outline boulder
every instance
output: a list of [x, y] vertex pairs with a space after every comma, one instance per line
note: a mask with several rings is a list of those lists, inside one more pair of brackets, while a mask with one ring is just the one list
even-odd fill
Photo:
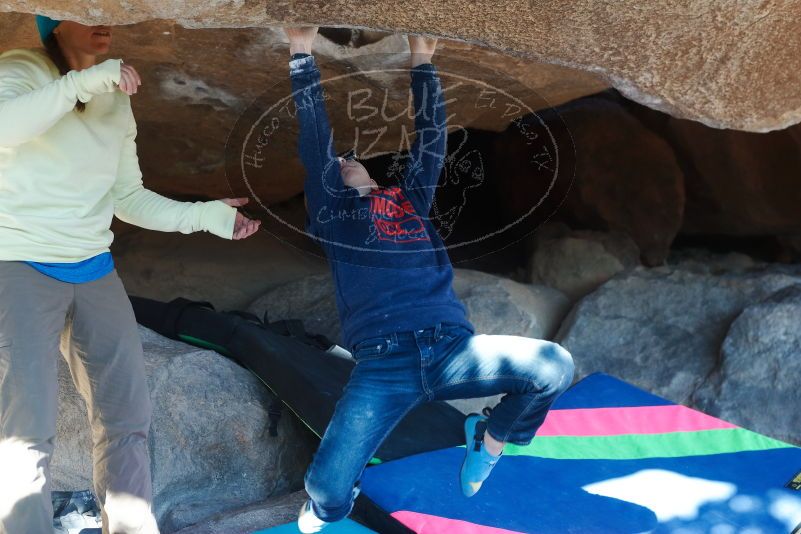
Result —
[[[43, 14], [93, 24], [126, 24], [154, 20], [174, 21], [182, 26], [242, 28], [285, 24], [309, 24], [431, 34], [472, 43], [480, 43], [511, 55], [520, 55], [599, 74], [629, 98], [680, 117], [701, 121], [714, 127], [761, 131], [783, 128], [801, 120], [801, 99], [793, 73], [801, 71], [801, 56], [796, 53], [801, 43], [796, 2], [730, 2], [723, 0], [689, 0], [679, 5], [647, 4], [634, 0], [622, 0], [613, 4], [600, 0], [555, 0], [478, 3], [467, 0], [443, 0], [434, 4], [401, 4], [388, 0], [365, 2], [318, 0], [303, 2], [244, 2], [237, 0], [166, 2], [123, 2], [116, 0], [97, 0], [89, 6], [57, 0], [7, 0], [0, 10]], [[232, 41], [243, 50], [248, 46], [226, 33], [214, 45], [223, 47]]]
[[207, 233], [188, 234], [153, 232], [121, 224], [114, 224], [115, 240], [111, 248], [117, 270], [129, 294], [166, 301], [180, 297], [210, 302], [219, 310], [245, 309], [255, 296], [262, 294], [269, 289], [307, 275], [326, 272], [328, 267], [324, 259], [302, 252], [263, 230], [245, 240], [235, 241], [224, 240]]
[[[138, 127], [137, 143], [145, 184], [163, 194], [181, 198], [223, 198], [234, 194], [252, 197], [251, 210], [257, 210], [256, 197], [269, 207], [302, 192], [304, 171], [297, 153], [297, 130], [293, 120], [283, 120], [280, 131], [258, 155], [266, 161], [256, 163], [253, 144], [243, 140], [253, 127], [258, 132], [264, 124], [258, 122], [272, 105], [291, 94], [288, 75], [288, 44], [281, 28], [257, 24], [235, 24], [228, 28], [186, 28], [170, 20], [152, 20], [114, 29], [111, 57], [120, 57], [138, 69], [144, 84], [131, 100]], [[345, 148], [361, 131], [360, 153], [398, 150], [404, 128], [413, 130], [412, 118], [404, 110], [408, 102], [407, 43], [404, 36], [383, 34], [338, 43], [320, 35], [315, 44], [315, 53], [327, 78], [338, 78], [325, 86], [337, 98], [329, 107], [338, 142]], [[447, 41], [439, 48], [437, 64], [443, 73], [452, 72], [465, 78], [448, 105], [454, 125], [500, 131], [507, 127], [511, 118], [476, 105], [477, 82], [494, 82], [506, 90], [517, 84], [531, 106], [554, 105], [605, 89], [608, 85], [593, 73], [529, 60], [463, 42]], [[19, 13], [0, 13], [0, 49], [40, 46], [33, 16]], [[351, 106], [342, 105], [353, 91], [368, 91], [372, 96], [364, 107], [385, 105], [386, 111], [371, 118], [366, 111], [350, 115]], [[379, 71], [365, 76], [353, 76], [354, 65], [368, 66]], [[255, 157], [245, 173], [237, 173], [241, 155]], [[69, 15], [66, 2], [59, 16], [85, 21], [86, 11]], [[456, 85], [458, 81], [443, 74], [444, 85]], [[389, 128], [379, 136], [376, 128]]]
[[249, 312], [253, 313], [270, 321], [289, 319], [301, 319], [307, 331], [314, 334], [322, 334], [336, 343], [342, 344], [337, 307], [335, 301], [333, 284], [330, 274], [319, 274], [302, 278], [279, 286], [268, 291], [263, 295], [254, 300], [248, 308]]
[[[262, 383], [248, 371], [218, 354], [170, 340], [142, 327], [140, 331], [146, 356], [146, 366], [153, 405], [153, 419], [149, 440], [154, 492], [155, 512], [163, 533], [168, 533], [198, 522], [225, 510], [237, 509], [302, 487], [302, 479], [316, 442], [301, 424], [289, 415], [281, 419], [277, 437], [270, 437], [267, 432], [270, 397]], [[62, 362], [59, 372], [60, 398], [57, 445], [53, 461], [53, 488], [57, 490], [75, 490], [91, 488], [91, 441], [84, 403], [75, 390], [66, 365]]]
[[709, 379], [697, 393], [695, 401], [705, 411], [746, 428], [797, 444], [801, 444], [801, 391], [798, 386], [798, 378], [801, 374], [801, 360], [798, 353], [801, 346], [801, 329], [798, 322], [801, 317], [801, 284], [794, 284], [746, 307], [731, 324], [723, 342], [719, 361]]
[[675, 148], [685, 173], [686, 206], [681, 232], [690, 235], [741, 236], [798, 235], [801, 231], [801, 213], [798, 208], [801, 203], [801, 190], [798, 186], [798, 177], [801, 172], [801, 127], [797, 126], [764, 134], [707, 128], [692, 121], [669, 119], [665, 134]]
[[[478, 333], [515, 335], [543, 339], [548, 339], [555, 333], [562, 319], [569, 310], [570, 303], [567, 297], [557, 290], [543, 286], [522, 284], [498, 276], [471, 270], [455, 269], [454, 291], [467, 308], [469, 317]], [[271, 291], [254, 301], [248, 310], [260, 316], [266, 312], [270, 320], [300, 318], [309, 332], [324, 334], [331, 339], [342, 343], [331, 275], [316, 275], [292, 282]], [[483, 407], [496, 405], [501, 396], [487, 398], [463, 399], [448, 402], [464, 413], [480, 412]]]
[[779, 256], [778, 256], [777, 261], [788, 263], [801, 263], [801, 234], [796, 235], [778, 236], [777, 240], [780, 248]]
[[742, 252], [715, 253], [704, 249], [696, 248], [673, 249], [667, 260], [667, 264], [675, 268], [700, 274], [715, 275], [727, 273], [745, 273], [765, 269], [769, 265]]
[[[467, 308], [469, 318], [478, 332], [488, 334], [504, 334], [546, 339], [554, 335], [562, 319], [569, 310], [570, 304], [566, 296], [557, 290], [543, 286], [523, 284], [491, 274], [455, 268], [454, 291]], [[330, 274], [309, 276], [286, 284], [269, 291], [251, 304], [248, 311], [260, 316], [266, 315], [270, 321], [285, 319], [302, 319], [308, 332], [323, 334], [333, 341], [341, 343], [340, 327], [333, 286]]]
[[[685, 404], [693, 404], [696, 394], [720, 365], [720, 348], [732, 323], [743, 310], [781, 289], [801, 282], [801, 270], [798, 266], [765, 268], [741, 273], [710, 274], [693, 272], [672, 266], [652, 269], [639, 267], [613, 278], [578, 303], [565, 320], [556, 338], [574, 357], [577, 379], [599, 370], [614, 375], [675, 402]], [[751, 408], [756, 411], [765, 410], [763, 405]]]
[[575, 231], [556, 236], [538, 236], [535, 240], [535, 248], [530, 261], [529, 273], [530, 281], [558, 289], [569, 297], [575, 302], [593, 291], [618, 273], [639, 265], [639, 251], [635, 243], [627, 235], [622, 234], [587, 231]]
[[301, 490], [296, 492], [268, 499], [264, 502], [240, 509], [216, 515], [210, 519], [180, 530], [175, 534], [250, 534], [254, 532], [290, 523], [296, 520], [301, 507], [308, 497], [305, 491]]
[[576, 170], [575, 180], [559, 215], [574, 227], [618, 232], [628, 234], [640, 249], [643, 263], [649, 266], [659, 265], [665, 260], [670, 246], [681, 227], [684, 207], [684, 175], [668, 142], [659, 135], [651, 131], [614, 98], [596, 96], [581, 99], [560, 107], [559, 112], [572, 134], [575, 146]]
[[561, 322], [570, 309], [570, 303], [562, 292], [542, 285], [522, 284], [509, 279], [481, 272], [461, 269], [455, 269], [454, 291], [467, 308], [470, 321], [474, 324], [477, 332], [485, 334], [512, 335], [541, 339], [551, 339], [558, 329]]

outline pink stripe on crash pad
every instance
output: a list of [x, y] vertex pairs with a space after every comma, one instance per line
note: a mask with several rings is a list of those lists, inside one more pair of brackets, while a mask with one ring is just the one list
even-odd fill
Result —
[[514, 531], [476, 524], [467, 521], [452, 519], [410, 511], [400, 510], [390, 515], [418, 534], [525, 534], [518, 531]]
[[650, 434], [738, 428], [735, 425], [681, 405], [663, 405], [657, 406], [575, 409], [556, 409], [549, 412], [543, 424], [537, 432], [537, 436], [603, 436], [627, 434]]

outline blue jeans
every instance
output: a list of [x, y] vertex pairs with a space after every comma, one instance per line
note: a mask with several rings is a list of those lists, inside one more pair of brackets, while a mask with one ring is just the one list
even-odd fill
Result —
[[464, 326], [443, 323], [423, 330], [397, 333], [361, 341], [354, 346], [353, 355], [357, 362], [305, 478], [305, 483], [315, 514], [324, 521], [337, 521], [348, 515], [352, 509], [356, 485], [365, 467], [382, 442], [402, 418], [416, 405], [427, 401], [482, 397], [506, 393], [489, 418], [487, 431], [497, 440], [522, 445], [529, 444], [553, 402], [572, 382], [574, 367], [571, 355], [557, 343], [514, 336], [474, 335]]

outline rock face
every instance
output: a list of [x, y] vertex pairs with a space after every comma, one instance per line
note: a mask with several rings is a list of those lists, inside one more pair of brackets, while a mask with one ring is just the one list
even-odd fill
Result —
[[701, 249], [688, 248], [673, 251], [667, 260], [667, 264], [679, 270], [705, 275], [717, 275], [729, 273], [744, 274], [748, 272], [767, 268], [769, 264], [757, 260], [743, 253], [731, 252], [724, 254], [717, 254]]
[[549, 232], [544, 229], [537, 234], [529, 269], [531, 283], [541, 284], [558, 289], [576, 301], [591, 292], [618, 273], [639, 265], [639, 251], [635, 243], [626, 235], [586, 231], [569, 232], [569, 228], [565, 231]]
[[798, 177], [801, 173], [801, 128], [797, 126], [784, 130], [761, 135], [747, 132], [712, 130], [690, 121], [670, 119], [665, 134], [673, 145], [685, 171], [686, 206], [681, 233], [732, 236], [801, 235], [801, 188], [797, 187]]
[[[284, 201], [301, 192], [304, 172], [296, 153], [297, 133], [294, 121], [284, 121], [278, 134], [271, 136], [271, 146], [260, 155], [267, 161], [257, 167], [247, 167], [247, 188], [237, 168], [240, 155], [252, 156], [252, 146], [236, 146], [265, 111], [291, 93], [288, 80], [288, 45], [280, 27], [244, 28], [236, 24], [231, 28], [187, 29], [171, 21], [153, 20], [132, 26], [115, 28], [111, 54], [136, 67], [144, 82], [132, 101], [138, 127], [137, 146], [145, 182], [170, 197], [230, 197], [232, 188], [236, 193], [258, 198], [268, 205]], [[403, 127], [413, 130], [413, 121], [402, 113], [408, 101], [407, 50], [405, 36], [384, 34], [341, 46], [320, 35], [315, 42], [315, 53], [326, 77], [342, 76], [329, 87], [335, 99], [329, 106], [338, 141], [344, 144], [356, 137], [356, 125], [361, 133], [360, 153], [398, 150]], [[503, 72], [505, 90], [510, 82], [524, 84], [516, 93], [529, 91], [533, 96], [523, 98], [534, 107], [545, 102], [554, 105], [604, 89], [608, 85], [591, 73], [514, 57], [490, 49], [449, 40], [440, 46], [437, 63], [442, 72], [451, 72], [484, 81]], [[449, 104], [449, 112], [456, 113], [451, 124], [499, 131], [505, 128], [511, 119], [476, 108], [472, 98], [477, 90], [462, 89]], [[32, 15], [1, 13], [0, 18], [0, 49], [41, 46]], [[373, 97], [353, 114], [345, 101], [351, 90], [370, 91]], [[371, 68], [401, 69], [394, 74], [378, 73], [362, 78], [345, 76], [356, 64], [365, 69], [369, 60]], [[386, 115], [398, 120], [383, 120], [381, 114], [368, 118], [367, 106], [380, 105], [386, 105]], [[457, 84], [456, 80], [443, 75], [444, 85]], [[373, 130], [384, 127], [390, 128], [380, 136]]]
[[326, 272], [328, 268], [323, 259], [301, 252], [265, 232], [260, 232], [246, 240], [228, 241], [209, 234], [184, 235], [175, 233], [157, 233], [119, 225], [114, 227], [115, 241], [111, 248], [117, 270], [129, 294], [166, 301], [180, 297], [211, 302], [219, 310], [245, 309], [256, 295], [262, 294], [269, 289], [306, 275]]
[[[458, 224], [471, 234], [483, 235], [497, 226], [485, 219], [515, 220], [543, 196], [544, 183], [532, 171], [530, 148], [499, 110], [477, 109], [469, 95], [482, 82], [523, 95], [533, 110], [555, 105], [554, 122], [565, 122], [575, 142], [575, 168], [537, 213], [539, 218], [556, 214], [574, 227], [628, 233], [639, 246], [646, 266], [660, 265], [675, 234], [749, 236], [780, 235], [795, 241], [801, 233], [796, 178], [801, 170], [799, 126], [767, 134], [718, 130], [651, 111], [658, 129], [634, 109], [651, 110], [607, 95], [575, 99], [604, 90], [610, 81], [629, 97], [639, 84], [679, 91], [676, 95], [638, 101], [692, 119], [708, 105], [727, 118], [744, 106], [751, 108], [744, 120], [762, 122], [755, 114], [775, 114], [777, 106], [798, 107], [799, 93], [783, 94], [793, 76], [772, 79], [762, 72], [801, 61], [788, 51], [790, 42], [770, 53], [772, 27], [792, 23], [780, 18], [781, 8], [745, 6], [733, 17], [718, 1], [683, 7], [683, 16], [666, 29], [654, 10], [621, 2], [592, 15], [592, 2], [563, 6], [557, 2], [540, 3], [535, 17], [528, 6], [517, 6], [521, 20], [534, 18], [514, 46], [487, 48], [474, 43], [500, 43], [496, 36], [471, 41], [462, 32], [486, 31], [470, 20], [466, 27], [450, 28], [445, 35], [469, 40], [443, 39], [436, 61], [441, 70], [474, 79], [471, 92], [457, 86], [448, 110], [457, 113], [449, 124], [485, 134], [489, 140], [479, 150], [487, 176], [477, 201], [474, 194]], [[272, 25], [279, 15], [295, 20], [298, 11], [335, 19], [345, 15], [339, 2], [328, 2], [323, 10], [311, 11], [317, 4], [287, 4], [215, 3], [215, 11], [189, 1], [180, 10], [170, 5], [120, 5], [102, 0], [76, 14], [61, 1], [4, 3], [0, 10], [36, 11], [81, 20], [98, 17], [108, 22], [147, 21], [115, 29], [112, 53], [138, 68], [145, 82], [132, 101], [139, 128], [138, 152], [146, 186], [176, 199], [220, 198], [234, 195], [251, 197], [248, 214], [275, 223], [264, 211], [301, 194], [304, 172], [297, 156], [295, 123], [287, 121], [261, 157], [248, 150], [245, 138], [265, 107], [288, 95], [286, 41], [280, 29]], [[328, 28], [316, 42], [316, 51], [327, 77], [339, 77], [329, 106], [340, 146], [355, 139], [357, 122], [361, 146], [373, 154], [397, 149], [412, 120], [402, 113], [408, 88], [405, 74], [374, 73], [361, 80], [347, 76], [355, 67], [374, 62], [383, 70], [404, 67], [405, 37], [372, 31]], [[24, 13], [0, 13], [0, 49], [40, 46], [31, 14]], [[571, 30], [568, 55], [598, 55], [587, 71], [566, 66], [583, 63], [551, 57], [561, 38], [545, 37], [582, 13], [599, 28], [592, 36]], [[357, 89], [371, 90], [370, 107], [386, 94], [386, 115], [399, 118], [352, 116], [346, 95]], [[367, 21], [380, 2], [346, 10], [353, 26], [374, 27], [390, 22], [397, 8]], [[438, 14], [429, 12], [413, 21], [399, 17], [396, 27], [446, 28], [448, 22]], [[730, 20], [713, 39], [709, 31], [691, 32], [690, 28], [711, 20]], [[631, 84], [603, 62], [630, 63], [628, 74], [645, 78]], [[639, 18], [636, 29], [607, 34], [636, 10]], [[632, 46], [635, 32], [646, 32], [649, 23], [662, 32], [657, 44], [651, 35]], [[492, 7], [501, 13], [489, 26], [507, 19], [514, 2]], [[532, 57], [520, 57], [517, 53], [533, 42], [543, 46]], [[451, 16], [455, 20], [480, 15], [472, 5]], [[750, 126], [709, 120], [711, 125], [761, 130]], [[780, 115], [782, 124], [790, 124], [794, 111]], [[177, 15], [183, 23], [204, 28], [188, 29], [167, 15]], [[644, 50], [659, 44], [666, 48], [646, 55]], [[457, 85], [456, 78], [444, 76], [445, 87]], [[798, 257], [796, 246], [787, 248], [790, 259]], [[696, 90], [677, 89], [682, 83], [692, 84]], [[547, 19], [549, 30], [534, 34]], [[566, 158], [573, 147], [561, 142]], [[759, 23], [750, 28], [745, 21], [759, 18]], [[389, 128], [383, 135], [375, 134], [383, 125]], [[564, 20], [550, 20], [557, 11]], [[789, 32], [791, 42], [801, 33]], [[451, 151], [459, 144], [452, 136]], [[759, 27], [759, 41], [751, 34]], [[566, 203], [561, 202], [572, 182]], [[480, 210], [488, 217], [472, 216]]]
[[[765, 419], [758, 429], [776, 437], [801, 442], [798, 424], [788, 433], [793, 418], [784, 413], [766, 417], [765, 406], [782, 406], [798, 397], [789, 382], [781, 382], [773, 389], [773, 375], [786, 367], [790, 378], [797, 350], [794, 339], [798, 314], [797, 292], [784, 293], [762, 304], [756, 304], [783, 289], [801, 283], [801, 271], [797, 266], [760, 268], [740, 272], [698, 273], [671, 266], [647, 270], [641, 267], [615, 277], [579, 303], [564, 322], [556, 339], [574, 355], [578, 379], [596, 370], [609, 373], [676, 402], [698, 406], [712, 414], [747, 423]], [[760, 355], [772, 351], [772, 358], [759, 362]], [[755, 395], [764, 402], [750, 402]], [[782, 416], [786, 424], [774, 424]], [[716, 399], [724, 390], [727, 396]]]
[[801, 57], [797, 53], [801, 39], [797, 19], [801, 6], [797, 1], [734, 3], [717, 0], [691, 0], [680, 5], [644, 4], [635, 0], [626, 0], [612, 4], [598, 0], [546, 0], [537, 3], [523, 0], [486, 4], [457, 0], [399, 5], [388, 0], [364, 2], [310, 0], [302, 2], [265, 2], [224, 0], [211, 3], [198, 0], [178, 3], [99, 0], [88, 7], [56, 0], [10, 0], [1, 6], [2, 11], [38, 12], [61, 19], [71, 19], [86, 23], [127, 24], [157, 19], [175, 20], [183, 26], [228, 27], [267, 26], [289, 22], [433, 34], [474, 43], [481, 43], [513, 55], [523, 55], [600, 74], [629, 98], [680, 117], [701, 121], [713, 126], [759, 131], [782, 128], [801, 120], [801, 95], [797, 90], [797, 78], [787, 74], [801, 71]]
[[[569, 310], [570, 304], [566, 296], [557, 290], [543, 286], [527, 285], [493, 275], [469, 270], [455, 269], [454, 291], [467, 308], [470, 321], [479, 333], [517, 335], [548, 340], [556, 332], [562, 319]], [[253, 302], [248, 310], [261, 317], [266, 311], [269, 321], [292, 318], [303, 320], [306, 329], [310, 332], [323, 334], [332, 340], [341, 343], [339, 322], [331, 276], [327, 274], [306, 277], [271, 290]]]
[[265, 317], [269, 321], [301, 318], [307, 331], [311, 333], [324, 335], [334, 342], [342, 343], [340, 332], [338, 314], [334, 294], [334, 289], [330, 274], [320, 274], [303, 278], [280, 286], [269, 291], [257, 299], [249, 306], [248, 310], [260, 317]]
[[785, 440], [799, 442], [801, 438], [801, 395], [796, 381], [801, 374], [801, 359], [797, 356], [801, 345], [801, 329], [798, 322], [801, 317], [801, 285], [796, 284], [779, 291], [762, 301], [747, 306], [734, 321], [729, 328], [722, 346], [719, 364], [708, 381], [697, 395], [697, 401], [702, 408], [738, 425]]
[[217, 515], [211, 519], [183, 529], [175, 534], [247, 534], [282, 525], [295, 521], [301, 506], [309, 496], [302, 490], [297, 492], [269, 499], [268, 501], [241, 509]]
[[[496, 276], [476, 271], [455, 269], [454, 291], [467, 308], [469, 318], [478, 333], [516, 335], [548, 340], [556, 331], [562, 319], [570, 308], [569, 298], [557, 290], [543, 286], [522, 284]], [[302, 318], [307, 331], [321, 333], [341, 344], [337, 307], [334, 298], [334, 289], [330, 275], [316, 275], [289, 283], [269, 292], [252, 303], [248, 310], [260, 316], [266, 312], [270, 320], [293, 318]], [[486, 398], [462, 399], [447, 402], [464, 413], [479, 412], [486, 406], [494, 406], [500, 399], [500, 395]]]
[[649, 129], [614, 100], [596, 96], [581, 99], [560, 107], [559, 112], [572, 134], [576, 149], [576, 178], [563, 210], [574, 226], [627, 233], [641, 250], [643, 263], [651, 266], [661, 264], [667, 255], [669, 247], [681, 227], [684, 208], [684, 178], [671, 146], [661, 137]]
[[[300, 488], [314, 445], [313, 437], [292, 417], [282, 417], [278, 437], [271, 437], [267, 434], [269, 397], [262, 383], [246, 370], [216, 353], [197, 349], [165, 338], [141, 327], [154, 412], [149, 443], [153, 478], [155, 510], [162, 532], [169, 533], [207, 518], [222, 511], [234, 509]], [[62, 363], [60, 371], [60, 409], [57, 444], [53, 465], [54, 489], [73, 490], [91, 488], [91, 441], [83, 402], [74, 390], [66, 365]]]
[[569, 301], [561, 291], [546, 286], [521, 284], [507, 279], [476, 271], [457, 269], [454, 284], [454, 291], [466, 306], [469, 318], [478, 332], [486, 334], [514, 335], [542, 339], [551, 339], [558, 329], [561, 322], [570, 309]]

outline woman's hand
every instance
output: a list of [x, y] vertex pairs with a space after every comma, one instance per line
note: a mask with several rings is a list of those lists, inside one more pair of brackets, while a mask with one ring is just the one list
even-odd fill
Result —
[[411, 57], [411, 67], [413, 68], [421, 64], [430, 63], [435, 52], [438, 38], [434, 37], [429, 37], [417, 35], [408, 35], [408, 39], [410, 47]]
[[[249, 219], [239, 212], [237, 212], [234, 230], [232, 240], [239, 240], [244, 239], [254, 234], [260, 227], [261, 221]], [[224, 203], [235, 208], [245, 205], [249, 202], [249, 198], [230, 198], [220, 200]]]
[[306, 27], [284, 27], [284, 30], [289, 40], [290, 46], [290, 54], [301, 53], [311, 54], [313, 41], [318, 31], [318, 27], [314, 26], [310, 26]]
[[129, 95], [129, 96], [135, 94], [138, 90], [138, 86], [141, 85], [141, 78], [136, 70], [132, 66], [123, 63], [121, 66], [121, 74], [120, 81], [118, 85], [119, 89]]

